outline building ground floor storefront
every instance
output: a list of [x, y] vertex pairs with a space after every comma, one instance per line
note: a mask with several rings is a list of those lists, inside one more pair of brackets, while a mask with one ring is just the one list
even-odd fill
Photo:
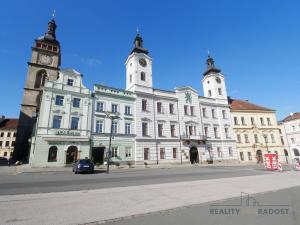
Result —
[[245, 147], [241, 148], [242, 147], [238, 148], [239, 155], [239, 159], [241, 163], [264, 163], [265, 159], [264, 155], [268, 153], [274, 153], [278, 155], [278, 158], [279, 162], [288, 164], [293, 162], [292, 161], [292, 157], [289, 151], [285, 149], [282, 147], [272, 147], [268, 148], [264, 147]]

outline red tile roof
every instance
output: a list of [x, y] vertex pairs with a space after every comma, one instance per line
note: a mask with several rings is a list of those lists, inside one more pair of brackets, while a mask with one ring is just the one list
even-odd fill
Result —
[[1, 123], [0, 121], [0, 130], [16, 130], [18, 125], [18, 121], [20, 120], [16, 119], [12, 119], [6, 118], [8, 119], [4, 119]]
[[229, 103], [231, 107], [231, 109], [236, 110], [254, 110], [271, 111], [276, 111], [272, 109], [271, 109], [261, 106], [257, 105], [246, 100], [233, 99], [229, 99]]
[[294, 113], [290, 115], [283, 119], [283, 122], [292, 121], [290, 120], [300, 119], [300, 112], [295, 112], [297, 113]]

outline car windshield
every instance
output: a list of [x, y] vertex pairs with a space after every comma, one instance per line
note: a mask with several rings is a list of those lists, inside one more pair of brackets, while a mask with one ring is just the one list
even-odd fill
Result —
[[78, 163], [87, 164], [92, 162], [88, 159], [82, 159], [81, 161], [80, 159]]

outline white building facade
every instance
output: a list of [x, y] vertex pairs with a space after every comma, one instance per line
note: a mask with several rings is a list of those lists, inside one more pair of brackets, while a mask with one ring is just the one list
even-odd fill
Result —
[[34, 167], [45, 166], [53, 167], [71, 164], [76, 160], [82, 158], [91, 158], [91, 152], [90, 147], [92, 108], [92, 100], [91, 91], [84, 86], [82, 82], [82, 75], [73, 69], [67, 69], [59, 72], [59, 78], [55, 81], [46, 81], [43, 90], [40, 109], [37, 119], [36, 126], [32, 140], [29, 164]]
[[285, 145], [285, 152], [289, 151], [292, 162], [295, 162], [296, 160], [300, 162], [300, 112], [295, 112], [297, 113], [292, 113], [284, 119], [281, 122], [283, 138]]
[[199, 163], [206, 162], [210, 163], [218, 161], [236, 161], [238, 157], [230, 118], [230, 112], [227, 97], [226, 87], [224, 78], [219, 69], [215, 68], [213, 59], [210, 56], [207, 61], [208, 68], [204, 75], [202, 82], [204, 91], [204, 97], [200, 97], [197, 91], [191, 87], [186, 87], [176, 88], [174, 92], [162, 90], [154, 89], [152, 79], [152, 59], [148, 54], [148, 50], [143, 47], [143, 41], [139, 34], [135, 37], [134, 48], [128, 57], [125, 64], [126, 68], [126, 90], [136, 93], [135, 109], [136, 131], [135, 147], [136, 151], [136, 163], [146, 162], [147, 163], [184, 162]]

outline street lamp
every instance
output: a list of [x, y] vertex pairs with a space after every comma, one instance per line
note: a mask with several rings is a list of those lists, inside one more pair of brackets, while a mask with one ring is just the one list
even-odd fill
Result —
[[115, 113], [107, 111], [106, 113], [106, 117], [110, 119], [111, 120], [110, 137], [109, 144], [109, 148], [107, 152], [107, 174], [109, 174], [109, 168], [111, 156], [111, 142], [113, 130], [113, 124], [114, 120], [120, 119], [119, 115], [121, 115], [117, 112]]
[[268, 154], [269, 152], [267, 141], [267, 134], [263, 134], [263, 135], [265, 142], [267, 150]]

